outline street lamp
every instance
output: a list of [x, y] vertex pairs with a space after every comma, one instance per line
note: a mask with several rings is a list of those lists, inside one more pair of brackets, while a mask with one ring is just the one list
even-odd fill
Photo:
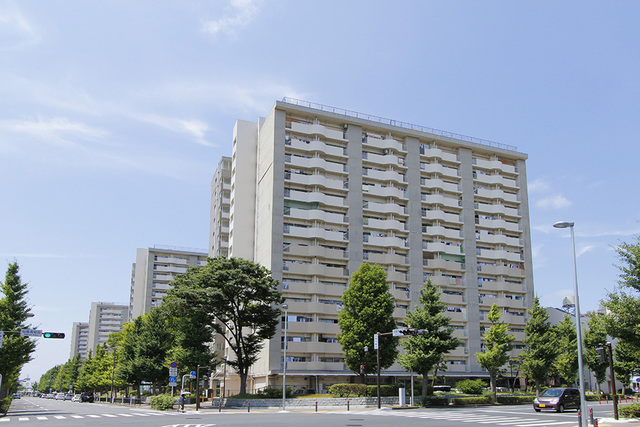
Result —
[[577, 273], [576, 252], [575, 247], [574, 224], [573, 222], [561, 221], [553, 224], [553, 227], [558, 228], [569, 228], [571, 233], [573, 256], [574, 278], [574, 283], [576, 318], [577, 346], [578, 356], [580, 400], [581, 416], [580, 420], [583, 427], [587, 427], [587, 409], [585, 397], [584, 375], [583, 368], [582, 345], [581, 318], [579, 300]]
[[286, 386], [286, 377], [287, 355], [287, 334], [288, 312], [288, 306], [286, 303], [282, 305], [282, 309], [285, 311], [284, 330], [284, 348], [283, 369], [282, 404], [282, 410], [285, 411]]

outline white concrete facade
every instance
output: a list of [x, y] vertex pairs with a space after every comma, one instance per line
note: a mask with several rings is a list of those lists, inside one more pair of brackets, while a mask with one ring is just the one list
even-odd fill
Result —
[[96, 348], [106, 342], [110, 334], [122, 330], [123, 324], [129, 320], [128, 311], [129, 313], [129, 305], [110, 302], [93, 302], [91, 306], [88, 327], [88, 350], [95, 354]]
[[188, 266], [206, 266], [207, 252], [184, 248], [175, 248], [156, 245], [152, 248], [138, 248], [136, 254], [136, 261], [132, 269], [132, 276], [129, 309], [129, 318], [133, 319], [148, 312], [153, 308], [161, 304], [162, 298], [171, 287], [170, 283], [177, 274], [186, 273]]
[[230, 215], [232, 158], [227, 157], [223, 157], [219, 163], [211, 183], [211, 204], [209, 246], [208, 250], [211, 257], [220, 256], [228, 257], [229, 245]]
[[74, 322], [72, 326], [71, 343], [70, 359], [74, 359], [78, 354], [82, 360], [86, 359], [88, 355], [89, 345], [89, 322]]
[[[354, 374], [346, 369], [340, 344], [336, 341], [338, 308], [350, 277], [364, 261], [381, 265], [387, 272], [391, 292], [396, 300], [395, 319], [402, 324], [408, 310], [416, 306], [420, 289], [428, 279], [442, 290], [442, 297], [462, 345], [447, 356], [447, 376], [485, 376], [474, 355], [481, 350], [481, 334], [489, 325], [486, 315], [493, 303], [497, 303], [516, 338], [517, 353], [522, 346], [526, 311], [534, 300], [526, 173], [526, 155], [510, 147], [320, 105], [290, 100], [276, 103], [266, 118], [255, 123], [238, 121], [234, 130], [229, 255], [254, 260], [272, 270], [289, 305], [287, 367], [288, 385], [323, 389]], [[283, 335], [279, 334], [267, 344], [252, 373], [254, 389], [281, 382]], [[397, 363], [384, 373], [385, 377], [407, 375]]]

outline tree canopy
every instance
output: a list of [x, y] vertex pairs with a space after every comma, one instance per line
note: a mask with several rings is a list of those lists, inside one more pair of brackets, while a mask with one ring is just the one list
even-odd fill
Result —
[[173, 287], [163, 299], [163, 305], [175, 316], [181, 318], [198, 317], [201, 326], [211, 337], [214, 332], [225, 340], [235, 357], [228, 360], [228, 364], [233, 367], [240, 377], [240, 392], [245, 393], [249, 369], [257, 360], [260, 351], [264, 346], [264, 342], [274, 336], [280, 323], [281, 305], [284, 301], [278, 289], [279, 283], [271, 276], [271, 272], [259, 264], [239, 258], [216, 257], [208, 259], [204, 267], [190, 267], [187, 273], [177, 276], [172, 283]]
[[509, 326], [504, 322], [500, 320], [501, 316], [497, 304], [493, 304], [488, 314], [488, 320], [493, 324], [490, 328], [486, 330], [483, 336], [484, 344], [484, 352], [476, 354], [479, 364], [489, 372], [490, 378], [491, 391], [495, 401], [496, 395], [496, 379], [502, 368], [506, 364], [509, 359], [509, 353], [512, 349], [512, 343], [515, 337], [509, 334]]
[[[397, 327], [393, 315], [395, 307], [393, 296], [389, 292], [386, 272], [378, 265], [363, 263], [360, 267], [351, 277], [348, 288], [344, 292], [342, 298], [343, 307], [338, 315], [338, 323], [341, 331], [337, 338], [343, 349], [346, 366], [355, 373], [360, 373], [360, 365], [365, 364], [365, 373], [370, 374], [376, 372], [377, 367], [376, 352], [373, 346], [373, 336], [376, 332], [385, 333], [390, 332]], [[396, 359], [398, 352], [397, 348], [398, 338], [390, 336], [383, 336], [379, 338], [380, 352], [380, 369], [385, 369], [391, 366]], [[365, 352], [364, 347], [368, 347], [369, 351]]]
[[[27, 284], [22, 282], [17, 262], [9, 263], [4, 282], [0, 284], [2, 295], [0, 299], [0, 330], [17, 332], [21, 329], [32, 328], [26, 322], [30, 315], [27, 297], [28, 292]], [[9, 333], [4, 335], [3, 343], [0, 349], [0, 372], [3, 376], [0, 391], [0, 399], [10, 395], [17, 390], [20, 371], [22, 367], [32, 359], [31, 355], [36, 346], [35, 342], [27, 337], [23, 337], [16, 333]]]
[[444, 314], [446, 307], [441, 300], [441, 292], [428, 280], [420, 291], [419, 304], [414, 310], [407, 312], [406, 323], [412, 328], [424, 330], [424, 334], [408, 337], [400, 342], [406, 351], [397, 358], [399, 362], [405, 369], [421, 374], [424, 378], [422, 390], [422, 395], [427, 396], [427, 377], [444, 359], [444, 355], [454, 349], [460, 344], [460, 340], [453, 336], [453, 328], [449, 327], [450, 319]]
[[522, 361], [521, 369], [526, 375], [536, 383], [536, 391], [539, 396], [541, 386], [545, 383], [549, 376], [549, 366], [551, 366], [558, 353], [556, 336], [549, 321], [549, 314], [540, 304], [539, 298], [535, 296], [532, 308], [528, 310], [529, 318], [524, 328], [525, 336], [524, 342], [526, 346], [520, 357]]

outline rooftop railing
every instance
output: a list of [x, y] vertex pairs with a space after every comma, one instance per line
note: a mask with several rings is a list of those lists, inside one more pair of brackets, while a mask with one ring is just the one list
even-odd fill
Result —
[[512, 151], [517, 151], [517, 147], [492, 141], [428, 127], [397, 120], [385, 118], [378, 116], [330, 106], [288, 97], [284, 97], [282, 102], [323, 111], [376, 122], [387, 125], [401, 127], [407, 129], [420, 131], [437, 135], [489, 146]]

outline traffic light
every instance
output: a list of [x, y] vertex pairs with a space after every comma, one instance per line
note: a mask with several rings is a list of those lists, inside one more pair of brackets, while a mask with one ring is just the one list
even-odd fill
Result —
[[65, 334], [64, 333], [54, 332], [43, 332], [42, 337], [44, 338], [48, 338], [61, 339], [65, 338]]
[[366, 370], [365, 372], [366, 367], [363, 363], [360, 367], [360, 373], [363, 374], [366, 372]]
[[608, 360], [607, 355], [607, 351], [605, 347], [598, 347], [597, 349], [596, 347], [597, 356], [598, 360], [603, 363], [607, 362]]

